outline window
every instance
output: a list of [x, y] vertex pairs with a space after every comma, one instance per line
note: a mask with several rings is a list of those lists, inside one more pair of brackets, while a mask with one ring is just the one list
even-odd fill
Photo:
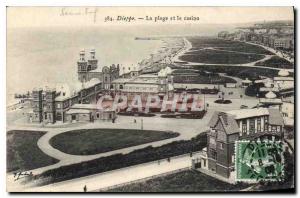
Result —
[[245, 134], [247, 133], [247, 120], [245, 119], [243, 120], [242, 121], [242, 133]]
[[61, 108], [61, 104], [59, 103], [57, 103], [56, 106], [57, 108]]
[[254, 133], [255, 131], [255, 119], [253, 118], [251, 118], [249, 122], [249, 131], [250, 133]]
[[61, 121], [62, 119], [62, 114], [59, 112], [57, 112], [56, 116], [56, 120]]
[[247, 127], [244, 123], [242, 126], [242, 133], [245, 134], [246, 134], [247, 131]]
[[219, 146], [220, 144], [220, 149], [223, 150], [224, 150], [225, 145], [223, 144], [225, 143], [220, 143]]
[[268, 117], [266, 115], [264, 118], [264, 122], [265, 124], [268, 123]]
[[268, 131], [268, 118], [266, 115], [264, 118], [264, 131]]
[[99, 112], [98, 114], [97, 112], [96, 117], [99, 118], [100, 116]]
[[217, 159], [217, 154], [215, 150], [213, 149], [210, 150], [210, 151], [212, 159], [216, 159], [215, 160]]
[[277, 126], [277, 132], [281, 132], [281, 127], [279, 126]]
[[272, 126], [272, 132], [276, 132], [276, 126]]
[[257, 132], [261, 132], [261, 118], [257, 118]]

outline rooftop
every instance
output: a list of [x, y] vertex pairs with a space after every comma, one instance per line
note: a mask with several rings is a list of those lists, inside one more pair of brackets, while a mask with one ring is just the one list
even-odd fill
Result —
[[226, 133], [226, 134], [230, 134], [239, 133], [239, 131], [240, 131], [236, 121], [235, 120], [234, 116], [226, 113], [224, 112], [218, 112], [218, 111], [214, 113], [209, 123], [209, 125], [212, 129], [213, 128], [218, 124], [219, 120], [222, 124]]
[[262, 116], [265, 115], [269, 115], [269, 113], [268, 108], [258, 108], [254, 109], [246, 109], [232, 110], [227, 112], [227, 113], [235, 116], [235, 119], [242, 119], [252, 117]]

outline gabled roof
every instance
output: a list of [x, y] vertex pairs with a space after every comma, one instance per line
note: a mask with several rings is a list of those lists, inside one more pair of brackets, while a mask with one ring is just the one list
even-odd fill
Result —
[[216, 123], [221, 122], [224, 129], [226, 133], [226, 134], [230, 135], [229, 134], [239, 133], [240, 131], [236, 121], [233, 115], [228, 114], [224, 112], [215, 112], [212, 117], [209, 123], [209, 125], [212, 129], [213, 128], [218, 124]]

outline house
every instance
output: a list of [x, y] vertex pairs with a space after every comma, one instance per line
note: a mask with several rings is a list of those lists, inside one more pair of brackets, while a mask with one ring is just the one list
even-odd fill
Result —
[[230, 178], [230, 174], [234, 169], [234, 159], [235, 141], [239, 139], [239, 127], [233, 115], [227, 114], [223, 112], [217, 112], [212, 118], [209, 123], [210, 129], [212, 129], [208, 132], [207, 143], [208, 141], [207, 147], [207, 151], [208, 169], [212, 172], [222, 176], [226, 178]]
[[226, 112], [215, 112], [212, 117], [209, 123], [210, 129], [207, 136], [207, 150], [208, 170], [213, 173], [226, 178], [230, 178], [234, 170], [234, 165], [235, 153], [234, 149], [236, 140], [252, 140], [258, 138], [273, 137], [277, 139], [283, 138], [283, 127], [284, 125], [282, 116], [279, 109], [271, 108], [257, 108], [255, 109], [246, 109], [234, 110]]

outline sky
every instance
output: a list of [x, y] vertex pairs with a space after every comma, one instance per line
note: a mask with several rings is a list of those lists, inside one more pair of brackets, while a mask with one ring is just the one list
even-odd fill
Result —
[[[7, 28], [28, 27], [41, 27], [64, 26], [96, 26], [119, 25], [159, 24], [226, 24], [247, 23], [260, 21], [285, 20], [293, 20], [294, 16], [293, 9], [292, 7], [7, 7]], [[122, 16], [122, 19], [130, 17], [135, 17], [135, 20], [131, 20], [131, 22], [124, 20], [117, 20], [117, 16]], [[184, 20], [184, 17], [188, 17], [185, 19], [194, 19], [192, 20]], [[113, 19], [113, 21], [109, 20], [105, 21], [105, 19]], [[148, 16], [148, 20], [146, 20], [146, 16]]]

